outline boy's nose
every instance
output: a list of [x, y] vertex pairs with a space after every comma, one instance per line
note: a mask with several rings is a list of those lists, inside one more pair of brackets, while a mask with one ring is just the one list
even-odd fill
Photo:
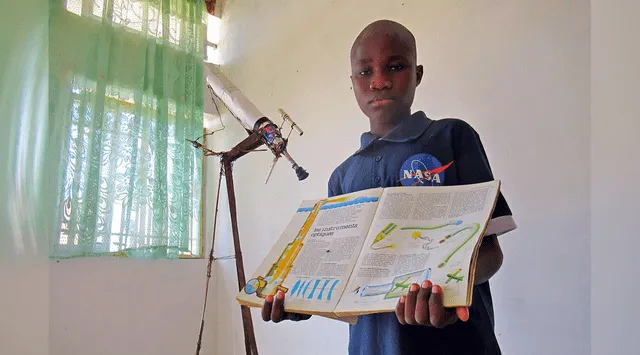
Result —
[[385, 76], [383, 75], [376, 75], [374, 76], [373, 76], [370, 82], [370, 89], [373, 90], [391, 89], [392, 85], [391, 81]]

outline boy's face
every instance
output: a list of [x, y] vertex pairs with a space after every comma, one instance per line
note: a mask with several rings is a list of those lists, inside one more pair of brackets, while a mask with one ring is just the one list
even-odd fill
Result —
[[355, 44], [351, 54], [352, 81], [356, 99], [360, 108], [372, 123], [387, 124], [393, 124], [410, 112], [417, 86], [420, 82], [423, 74], [423, 67], [416, 65], [415, 56], [415, 50], [406, 38], [396, 33], [377, 33], [364, 37]]

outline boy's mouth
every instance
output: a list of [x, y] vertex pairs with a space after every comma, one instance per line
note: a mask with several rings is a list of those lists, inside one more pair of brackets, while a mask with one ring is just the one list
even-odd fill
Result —
[[393, 102], [393, 99], [389, 98], [375, 98], [370, 101], [370, 105], [371, 104], [376, 107], [384, 106], [389, 104]]

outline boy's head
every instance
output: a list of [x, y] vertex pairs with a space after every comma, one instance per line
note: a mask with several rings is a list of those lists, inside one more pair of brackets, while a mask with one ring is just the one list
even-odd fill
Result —
[[410, 114], [416, 88], [423, 76], [423, 67], [417, 64], [416, 40], [410, 31], [399, 23], [387, 20], [380, 20], [372, 23], [363, 29], [354, 42], [351, 51], [351, 78], [355, 95], [359, 106], [363, 112], [370, 120], [371, 124], [388, 126], [396, 123], [400, 119]]

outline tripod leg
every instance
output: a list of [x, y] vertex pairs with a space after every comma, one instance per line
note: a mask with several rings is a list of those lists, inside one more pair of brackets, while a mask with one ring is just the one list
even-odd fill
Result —
[[[222, 160], [228, 194], [228, 199], [232, 228], [238, 284], [239, 292], [244, 288], [246, 284], [243, 260], [240, 244], [237, 219], [236, 201], [233, 181], [231, 161], [224, 158]], [[256, 342], [251, 315], [249, 308], [245, 306], [241, 306], [242, 317], [245, 340], [246, 355], [258, 355]]]

